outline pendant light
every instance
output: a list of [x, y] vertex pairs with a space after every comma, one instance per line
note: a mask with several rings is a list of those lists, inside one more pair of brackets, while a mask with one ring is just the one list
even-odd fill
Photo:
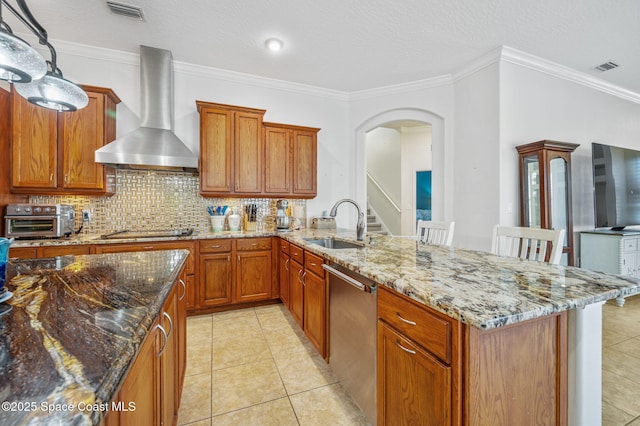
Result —
[[[37, 56], [44, 62], [44, 72], [40, 72], [30, 78], [12, 79], [5, 79], [15, 83], [15, 88], [17, 92], [31, 103], [46, 108], [62, 111], [73, 111], [85, 107], [88, 103], [88, 96], [79, 86], [63, 78], [62, 72], [57, 66], [57, 55], [55, 49], [48, 41], [47, 31], [42, 27], [31, 13], [24, 0], [15, 0], [23, 13], [21, 14], [6, 0], [0, 0], [1, 4], [5, 6], [32, 32], [38, 37], [39, 43], [48, 47], [51, 55], [51, 61], [46, 61], [25, 42], [26, 47], [34, 51]], [[9, 48], [4, 48], [3, 38], [0, 38], [0, 66], [5, 63], [4, 57], [6, 53], [8, 66], [0, 71], [1, 75], [29, 75], [24, 68], [13, 67], [13, 61], [21, 55], [16, 51]], [[9, 27], [2, 21], [2, 29]], [[9, 32], [5, 30], [1, 35]]]
[[48, 69], [45, 61], [40, 54], [27, 43], [14, 35], [9, 27], [2, 18], [2, 4], [5, 2], [0, 2], [0, 79], [12, 82], [29, 82], [33, 79], [37, 79], [43, 77]]

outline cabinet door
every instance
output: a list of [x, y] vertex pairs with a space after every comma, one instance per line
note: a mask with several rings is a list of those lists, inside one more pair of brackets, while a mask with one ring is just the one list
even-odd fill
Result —
[[233, 115], [231, 111], [208, 108], [201, 108], [200, 113], [200, 189], [202, 193], [231, 192], [232, 140], [233, 135], [232, 120]]
[[198, 294], [199, 299], [197, 304], [202, 307], [230, 304], [232, 301], [232, 276], [231, 253], [223, 253], [221, 254], [208, 254], [200, 256], [200, 284]]
[[187, 310], [195, 309], [196, 305], [196, 296], [195, 279], [194, 275], [186, 275], [185, 279], [186, 289], [186, 297], [185, 295], [186, 302], [186, 306]]
[[261, 300], [266, 300], [271, 298], [271, 285], [272, 277], [271, 273], [272, 267], [272, 251], [249, 251], [243, 252], [239, 251], [237, 254], [237, 260], [235, 290], [235, 298], [234, 302], [245, 302]]
[[[120, 426], [160, 425], [160, 409], [159, 405], [160, 395], [160, 370], [159, 365], [160, 359], [157, 355], [160, 332], [157, 328], [151, 331], [140, 350], [138, 355], [123, 384], [116, 402], [122, 410], [112, 411], [110, 415], [118, 415]], [[131, 407], [131, 403], [136, 405]]]
[[161, 393], [160, 397], [161, 417], [161, 425], [172, 425], [177, 424], [177, 419], [179, 400], [178, 402], [179, 364], [178, 360], [179, 354], [179, 350], [178, 327], [179, 323], [178, 308], [178, 292], [175, 290], [181, 290], [180, 286], [175, 286], [167, 299], [159, 321], [167, 334], [166, 340], [161, 347], [160, 367], [161, 371]]
[[40, 257], [46, 258], [50, 257], [54, 257], [68, 255], [86, 255], [90, 254], [90, 245], [72, 245], [70, 246], [60, 246], [42, 247], [42, 254]]
[[634, 252], [623, 253], [623, 265], [621, 273], [625, 276], [633, 277], [637, 277], [638, 262], [638, 254]]
[[382, 321], [378, 321], [378, 425], [410, 424], [423, 425], [450, 425], [452, 416], [451, 409], [452, 392], [451, 379], [451, 369], [394, 330]]
[[302, 265], [292, 260], [291, 260], [289, 265], [290, 271], [289, 280], [290, 298], [289, 309], [292, 315], [299, 325], [303, 328], [303, 317], [304, 307], [303, 303], [304, 299], [303, 285], [301, 280], [303, 269]]
[[306, 335], [322, 356], [325, 357], [327, 320], [327, 289], [324, 277], [319, 276], [307, 270], [306, 270], [303, 277], [304, 291], [304, 330]]
[[9, 258], [26, 259], [33, 259], [37, 258], [37, 247], [15, 247], [9, 249]]
[[317, 191], [317, 133], [313, 131], [293, 130], [293, 159], [292, 163], [293, 169], [293, 195], [306, 195], [315, 196]]
[[288, 194], [291, 190], [291, 167], [290, 130], [283, 128], [266, 126], [264, 135], [265, 141], [265, 173], [264, 192], [268, 194]]
[[234, 167], [235, 173], [234, 177], [236, 193], [262, 193], [263, 172], [262, 163], [263, 152], [262, 129], [262, 115], [253, 113], [237, 111], [234, 116], [234, 142], [235, 146], [234, 155]]
[[105, 188], [105, 178], [104, 165], [94, 162], [94, 151], [104, 146], [105, 122], [105, 98], [102, 94], [87, 92], [89, 99], [88, 107], [69, 113], [61, 114], [60, 141], [63, 154], [63, 179], [62, 186], [67, 189], [90, 189], [101, 190]]
[[176, 399], [179, 407], [186, 369], [186, 342], [187, 334], [186, 330], [187, 318], [186, 314], [187, 312], [188, 289], [187, 285], [188, 277], [194, 278], [192, 276], [187, 276], [183, 273], [181, 278], [180, 287], [178, 291], [177, 322], [176, 329], [178, 344], [178, 372], [177, 395]]
[[57, 167], [58, 162], [57, 155], [57, 118], [56, 111], [36, 106], [30, 103], [12, 90], [12, 180], [11, 184], [12, 188], [33, 188], [54, 189], [58, 186]]
[[285, 306], [289, 307], [290, 300], [289, 279], [290, 272], [289, 268], [290, 258], [288, 254], [284, 252], [280, 252], [279, 267], [279, 272], [280, 298]]

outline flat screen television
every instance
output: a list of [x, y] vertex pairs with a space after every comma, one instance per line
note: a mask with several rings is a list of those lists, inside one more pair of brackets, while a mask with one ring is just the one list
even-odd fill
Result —
[[640, 225], [640, 151], [596, 143], [592, 143], [592, 165], [594, 184], [594, 199], [596, 228], [610, 228], [614, 230], [621, 230], [628, 226]]

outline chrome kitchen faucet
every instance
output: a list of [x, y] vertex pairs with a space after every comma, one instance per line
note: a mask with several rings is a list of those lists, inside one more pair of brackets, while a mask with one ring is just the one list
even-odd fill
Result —
[[354, 200], [345, 198], [338, 201], [335, 204], [331, 209], [330, 214], [331, 217], [335, 217], [337, 213], [337, 209], [339, 205], [345, 202], [348, 202], [354, 205], [357, 209], [358, 219], [356, 227], [357, 240], [362, 242], [363, 238], [365, 225], [364, 222], [364, 213], [358, 203]]

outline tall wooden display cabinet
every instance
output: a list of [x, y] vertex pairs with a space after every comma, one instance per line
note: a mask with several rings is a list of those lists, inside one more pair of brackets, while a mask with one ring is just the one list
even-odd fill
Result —
[[547, 140], [542, 140], [516, 147], [519, 154], [520, 174], [521, 226], [551, 229], [565, 229], [565, 239], [561, 263], [572, 266], [574, 261], [571, 186], [571, 154], [579, 145], [577, 144]]

